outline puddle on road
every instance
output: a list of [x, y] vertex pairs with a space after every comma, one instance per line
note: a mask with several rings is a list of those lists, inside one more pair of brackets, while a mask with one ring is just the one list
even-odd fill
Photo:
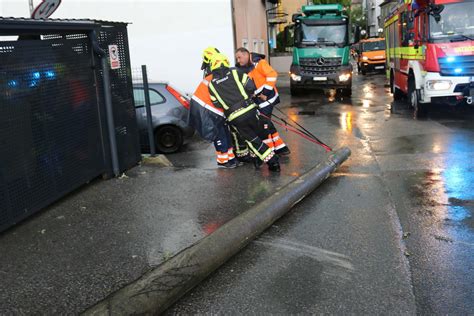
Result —
[[474, 228], [474, 221], [473, 217], [474, 211], [474, 194], [470, 188], [474, 187], [474, 172], [455, 165], [449, 165], [444, 169], [436, 169], [420, 173], [419, 176], [413, 179], [414, 183], [411, 186], [410, 191], [418, 208], [417, 213], [422, 216], [425, 216], [436, 223], [442, 223], [442, 225], [470, 228]]

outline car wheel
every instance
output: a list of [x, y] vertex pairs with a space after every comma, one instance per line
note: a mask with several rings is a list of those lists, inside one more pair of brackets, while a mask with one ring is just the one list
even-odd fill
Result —
[[169, 125], [158, 128], [155, 133], [155, 141], [156, 147], [159, 152], [167, 154], [176, 152], [180, 149], [183, 144], [183, 134], [181, 130], [177, 127]]

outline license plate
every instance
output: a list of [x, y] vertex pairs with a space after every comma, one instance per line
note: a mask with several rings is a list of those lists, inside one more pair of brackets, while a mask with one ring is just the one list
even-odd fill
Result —
[[327, 81], [327, 77], [313, 77], [313, 80], [316, 81]]
[[383, 66], [375, 66], [375, 69], [382, 69], [385, 67]]

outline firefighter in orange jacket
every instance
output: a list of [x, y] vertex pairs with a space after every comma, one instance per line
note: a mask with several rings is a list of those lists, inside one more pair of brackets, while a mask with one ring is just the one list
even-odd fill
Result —
[[[264, 58], [266, 56], [255, 53], [251, 53], [245, 48], [242, 47], [236, 50], [236, 59], [239, 69], [248, 73], [249, 77], [253, 80], [257, 88], [255, 92], [256, 97], [255, 100], [259, 107], [259, 111], [270, 118], [272, 114], [274, 106], [280, 102], [279, 96], [276, 87], [277, 73], [268, 63]], [[290, 150], [281, 138], [273, 123], [269, 120], [262, 120], [263, 125], [268, 128], [269, 135], [267, 140], [265, 140], [266, 145], [272, 146], [278, 155], [286, 155], [290, 154]]]
[[[225, 118], [222, 109], [214, 107], [209, 95], [208, 82], [205, 78], [199, 85], [193, 95], [191, 100], [192, 104], [200, 108], [200, 113], [197, 111], [191, 111], [191, 114], [195, 113], [194, 117], [190, 117], [190, 123], [196, 128], [203, 138], [213, 142], [216, 150], [217, 162], [219, 168], [235, 168], [238, 164], [233, 149], [231, 136], [228, 125], [225, 122]], [[210, 63], [212, 56], [219, 53], [219, 49], [212, 47], [208, 47], [203, 52], [203, 60], [201, 68], [204, 73], [204, 78], [210, 74]]]

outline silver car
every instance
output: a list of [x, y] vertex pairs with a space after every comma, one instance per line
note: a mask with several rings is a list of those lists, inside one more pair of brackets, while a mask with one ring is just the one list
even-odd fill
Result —
[[[166, 83], [149, 83], [149, 91], [155, 144], [157, 151], [164, 153], [173, 153], [177, 151], [192, 138], [195, 132], [193, 128], [187, 125], [187, 121], [189, 104], [189, 100], [176, 90]], [[135, 107], [138, 125], [140, 132], [140, 143], [143, 151], [149, 150], [149, 146], [147, 128], [147, 121], [145, 103], [145, 97], [143, 85], [139, 85], [133, 84]]]

